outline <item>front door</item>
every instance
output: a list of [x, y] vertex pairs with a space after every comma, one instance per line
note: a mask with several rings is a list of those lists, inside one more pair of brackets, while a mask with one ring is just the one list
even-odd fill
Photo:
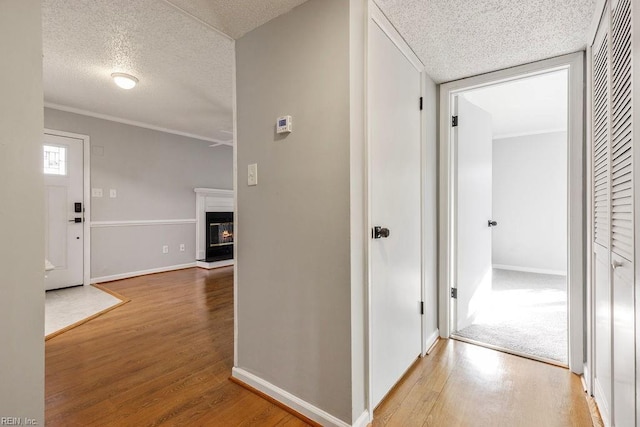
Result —
[[470, 325], [491, 291], [492, 271], [492, 244], [491, 240], [492, 200], [492, 120], [489, 113], [459, 95], [457, 99], [457, 113], [458, 121], [455, 150], [456, 160], [456, 183], [457, 187], [456, 210], [456, 229], [457, 267], [456, 272], [457, 296], [455, 329], [460, 330]]
[[47, 290], [79, 285], [83, 285], [84, 211], [83, 188], [83, 140], [45, 133], [43, 146], [44, 166], [45, 200], [45, 257], [54, 268], [46, 274], [45, 286]]
[[372, 238], [370, 249], [371, 269], [371, 373], [372, 405], [376, 406], [421, 353], [421, 321], [420, 310], [421, 288], [421, 148], [420, 144], [421, 132], [419, 101], [421, 90], [421, 73], [376, 24], [372, 24], [369, 55], [370, 135], [370, 164], [369, 177], [371, 188], [370, 213], [372, 225], [380, 227]]

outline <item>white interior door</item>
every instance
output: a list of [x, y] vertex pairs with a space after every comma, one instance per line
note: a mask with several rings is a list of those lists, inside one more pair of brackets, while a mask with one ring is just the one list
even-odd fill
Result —
[[44, 168], [45, 194], [45, 257], [55, 268], [47, 273], [45, 284], [45, 289], [55, 289], [83, 284], [83, 265], [84, 229], [83, 170], [83, 140], [49, 134], [45, 134], [43, 147], [45, 163]]
[[491, 291], [492, 263], [491, 228], [488, 223], [492, 219], [492, 120], [490, 114], [459, 95], [457, 99], [457, 114], [458, 118], [456, 150], [457, 191], [456, 206], [456, 243], [457, 253], [456, 260], [457, 266], [456, 273], [457, 295], [455, 330], [460, 330], [471, 324]]
[[420, 311], [421, 289], [421, 149], [420, 145], [421, 131], [419, 100], [421, 89], [421, 74], [381, 29], [373, 23], [370, 33], [369, 69], [370, 171], [370, 215], [373, 226], [380, 226], [389, 229], [389, 236], [373, 239], [370, 246], [371, 274], [371, 371], [372, 405], [375, 407], [416, 359], [421, 352], [421, 318]]

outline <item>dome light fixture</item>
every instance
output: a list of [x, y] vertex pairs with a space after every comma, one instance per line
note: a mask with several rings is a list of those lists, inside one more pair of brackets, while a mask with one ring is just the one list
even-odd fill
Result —
[[123, 89], [127, 90], [131, 89], [136, 86], [138, 82], [137, 78], [131, 75], [124, 73], [112, 73], [111, 75], [116, 85]]

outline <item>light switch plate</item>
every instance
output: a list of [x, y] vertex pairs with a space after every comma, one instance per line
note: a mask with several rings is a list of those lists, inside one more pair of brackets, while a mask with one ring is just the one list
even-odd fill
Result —
[[251, 164], [249, 165], [248, 166], [248, 186], [256, 186], [258, 183], [258, 179], [257, 164]]
[[102, 188], [93, 188], [92, 191], [92, 197], [103, 197], [103, 192]]
[[110, 198], [115, 198], [117, 197], [117, 193], [116, 189], [110, 189]]

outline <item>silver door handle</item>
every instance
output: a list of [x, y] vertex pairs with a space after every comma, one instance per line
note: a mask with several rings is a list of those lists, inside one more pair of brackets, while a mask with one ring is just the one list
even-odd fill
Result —
[[76, 218], [68, 220], [68, 222], [73, 223], [82, 223], [83, 221], [81, 217], [76, 217]]
[[623, 266], [623, 261], [613, 260], [612, 259], [611, 264], [614, 270], [615, 269], [616, 269]]

